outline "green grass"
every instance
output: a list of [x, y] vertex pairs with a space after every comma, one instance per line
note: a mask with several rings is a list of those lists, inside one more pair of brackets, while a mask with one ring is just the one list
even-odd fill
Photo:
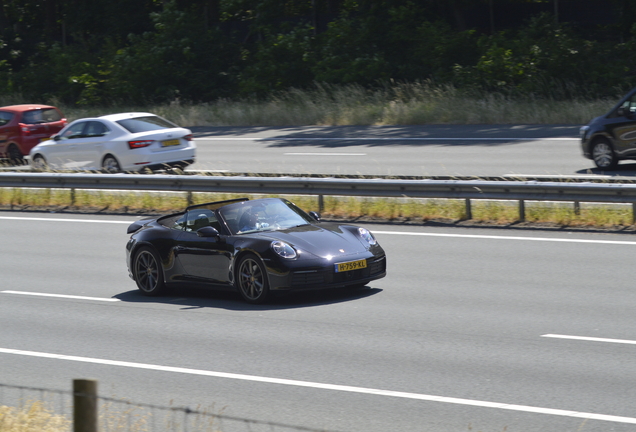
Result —
[[[609, 99], [593, 100], [561, 100], [545, 98], [513, 96], [503, 93], [490, 93], [460, 90], [450, 86], [440, 86], [425, 82], [392, 85], [371, 90], [355, 85], [339, 86], [317, 85], [307, 90], [292, 89], [275, 93], [261, 100], [247, 99], [225, 99], [207, 103], [195, 104], [184, 101], [176, 101], [166, 104], [148, 106], [117, 106], [101, 107], [67, 106], [55, 100], [29, 102], [48, 103], [59, 106], [70, 120], [126, 111], [149, 111], [165, 117], [183, 126], [278, 126], [321, 125], [411, 125], [434, 124], [582, 124], [608, 110], [621, 95]], [[0, 96], [0, 105], [26, 102], [18, 95]]]
[[[73, 193], [69, 190], [57, 189], [0, 188], [0, 210], [75, 211], [139, 215], [144, 214], [160, 214], [181, 211], [186, 205], [237, 198], [245, 195], [209, 193], [185, 193], [105, 191], [99, 190], [78, 190]], [[565, 228], [582, 228], [624, 229], [633, 226], [631, 205], [610, 205], [582, 204], [578, 210], [570, 203], [525, 202], [525, 221], [519, 221], [518, 203], [514, 201], [487, 201], [472, 200], [472, 222], [485, 225], [544, 224]], [[321, 213], [324, 219], [360, 221], [382, 221], [400, 223], [423, 224], [433, 222], [440, 222], [452, 224], [467, 223], [465, 201], [452, 199], [366, 198], [335, 196], [325, 196]], [[318, 210], [318, 198], [314, 196], [292, 196], [286, 197], [307, 211]], [[250, 195], [251, 198], [260, 198], [266, 195]]]

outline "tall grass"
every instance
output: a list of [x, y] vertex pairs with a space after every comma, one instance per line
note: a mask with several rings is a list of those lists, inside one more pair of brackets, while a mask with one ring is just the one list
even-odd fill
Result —
[[[94, 107], [78, 106], [68, 106], [56, 100], [45, 101], [62, 108], [69, 120], [127, 111], [149, 111], [165, 117], [183, 126], [274, 126], [325, 125], [410, 125], [433, 124], [582, 124], [608, 110], [620, 95], [615, 98], [597, 100], [550, 98], [458, 89], [449, 85], [435, 85], [429, 82], [395, 83], [370, 90], [358, 85], [337, 86], [317, 83], [310, 89], [294, 89], [273, 93], [262, 99], [223, 99], [212, 102], [198, 104], [176, 100], [170, 103], [155, 105]], [[23, 103], [19, 95], [0, 96], [0, 104]]]

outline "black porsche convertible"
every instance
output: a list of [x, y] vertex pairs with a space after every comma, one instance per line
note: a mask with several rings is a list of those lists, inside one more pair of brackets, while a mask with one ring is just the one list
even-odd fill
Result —
[[307, 213], [285, 199], [269, 198], [250, 200], [245, 198], [190, 206], [182, 212], [133, 222], [127, 229], [131, 237], [126, 246], [129, 275], [134, 280], [142, 293], [151, 296], [160, 295], [170, 285], [196, 284], [217, 288], [236, 289], [248, 303], [263, 303], [272, 292], [296, 290], [366, 286], [369, 282], [386, 276], [386, 254], [371, 232], [364, 228], [348, 224], [322, 221], [316, 212]]

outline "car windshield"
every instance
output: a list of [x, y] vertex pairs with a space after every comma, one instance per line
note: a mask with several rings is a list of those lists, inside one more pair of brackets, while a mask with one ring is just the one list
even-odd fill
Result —
[[146, 116], [142, 117], [138, 117], [116, 121], [117, 123], [132, 133], [146, 132], [164, 129], [177, 128], [178, 126], [158, 116]]
[[285, 229], [311, 223], [313, 220], [303, 211], [290, 202], [286, 200], [275, 198], [270, 198], [251, 201], [245, 201], [224, 206], [219, 211], [220, 215], [226, 222], [230, 228], [232, 234], [239, 234], [250, 233], [260, 231], [269, 231]]
[[0, 126], [6, 125], [6, 124], [10, 122], [14, 115], [13, 113], [5, 111], [0, 111]]

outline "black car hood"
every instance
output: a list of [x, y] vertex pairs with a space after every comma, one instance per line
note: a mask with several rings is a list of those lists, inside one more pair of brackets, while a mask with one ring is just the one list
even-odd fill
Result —
[[249, 237], [257, 237], [262, 239], [279, 240], [283, 241], [293, 246], [302, 253], [308, 253], [320, 257], [330, 257], [352, 255], [361, 253], [367, 251], [369, 248], [356, 234], [348, 229], [338, 224], [326, 223], [322, 223], [319, 225], [309, 224], [283, 230], [273, 231], [266, 231], [258, 233], [251, 233]]

